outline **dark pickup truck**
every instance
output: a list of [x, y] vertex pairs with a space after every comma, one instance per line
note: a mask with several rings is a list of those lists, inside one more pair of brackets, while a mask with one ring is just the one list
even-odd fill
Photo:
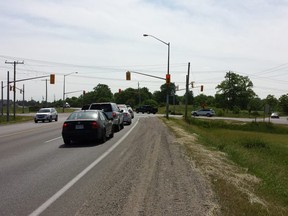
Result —
[[137, 108], [136, 109], [136, 113], [142, 112], [143, 113], [148, 113], [148, 114], [152, 113], [154, 114], [158, 112], [158, 108], [153, 107], [149, 105], [144, 105], [142, 106], [141, 106]]

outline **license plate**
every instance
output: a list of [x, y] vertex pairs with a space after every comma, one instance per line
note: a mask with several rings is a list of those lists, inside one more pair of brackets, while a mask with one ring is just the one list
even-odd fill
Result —
[[84, 125], [75, 125], [75, 129], [84, 129]]

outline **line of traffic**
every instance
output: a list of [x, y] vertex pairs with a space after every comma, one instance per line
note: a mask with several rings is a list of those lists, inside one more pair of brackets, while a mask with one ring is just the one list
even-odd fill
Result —
[[106, 157], [126, 138], [132, 131], [137, 125], [139, 121], [139, 119], [138, 119], [131, 129], [112, 146], [98, 158], [87, 167], [75, 177], [70, 181], [61, 189], [57, 192], [45, 202], [30, 214], [29, 216], [37, 216], [41, 214], [43, 212], [50, 206], [61, 196], [70, 188], [76, 183], [87, 173], [93, 168]]

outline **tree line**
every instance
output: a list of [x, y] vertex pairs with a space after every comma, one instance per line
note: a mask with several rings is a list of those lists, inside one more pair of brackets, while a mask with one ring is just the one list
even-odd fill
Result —
[[[192, 105], [196, 108], [199, 107], [213, 107], [237, 113], [241, 110], [248, 110], [249, 112], [256, 111], [260, 111], [267, 109], [271, 112], [281, 112], [288, 115], [288, 93], [283, 95], [277, 99], [274, 95], [270, 94], [264, 99], [259, 98], [253, 90], [253, 82], [246, 76], [242, 76], [236, 73], [230, 71], [226, 73], [223, 81], [216, 86], [216, 92], [215, 96], [209, 96], [202, 94], [195, 96], [193, 95], [193, 91], [188, 91], [188, 105]], [[165, 83], [160, 86], [160, 90], [152, 93], [145, 87], [137, 89], [129, 88], [113, 94], [108, 85], [99, 83], [93, 90], [81, 95], [78, 97], [70, 97], [65, 100], [73, 107], [78, 107], [95, 102], [106, 102], [111, 101], [120, 104], [128, 104], [134, 107], [145, 104], [160, 107], [166, 105], [166, 95], [168, 90], [169, 98], [169, 104], [173, 104], [177, 105], [181, 104], [185, 104], [186, 94], [182, 96], [178, 96], [176, 87], [174, 83], [170, 83], [169, 87]], [[45, 105], [50, 106], [61, 107], [63, 103], [62, 99], [48, 104], [42, 104], [46, 102], [37, 102], [35, 101], [25, 102], [26, 105], [36, 105], [41, 106]]]

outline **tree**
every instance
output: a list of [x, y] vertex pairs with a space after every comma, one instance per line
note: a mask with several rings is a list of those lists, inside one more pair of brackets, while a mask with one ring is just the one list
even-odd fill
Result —
[[218, 95], [222, 95], [221, 98], [224, 98], [225, 104], [224, 102], [225, 108], [227, 108], [231, 110], [235, 107], [238, 107], [242, 109], [246, 109], [249, 102], [252, 99], [256, 96], [255, 92], [252, 90], [253, 86], [253, 84], [247, 76], [242, 76], [235, 73], [229, 71], [229, 72], [226, 73], [225, 80], [223, 81], [218, 85], [217, 85], [216, 89], [218, 89], [217, 93]]
[[139, 98], [139, 93], [138, 89], [129, 88], [124, 90], [120, 93], [115, 93], [114, 96], [115, 102], [119, 104], [126, 104], [131, 106], [134, 107], [138, 104]]
[[259, 97], [254, 97], [256, 98], [251, 99], [248, 104], [248, 109], [249, 115], [250, 115], [252, 111], [257, 111], [262, 110], [263, 106], [263, 102], [262, 101]]
[[172, 104], [173, 102], [173, 98], [171, 97], [169, 97], [176, 93], [176, 88], [174, 83], [170, 83], [168, 86], [165, 82], [165, 84], [161, 85], [160, 90], [161, 91], [157, 93], [157, 99], [155, 99], [159, 102], [157, 103], [166, 103], [167, 92], [168, 92], [169, 98], [169, 104]]
[[279, 99], [279, 105], [282, 111], [286, 114], [288, 114], [288, 94], [284, 95], [282, 95]]
[[86, 93], [84, 98], [84, 104], [87, 104], [99, 102], [104, 102], [113, 101], [113, 95], [110, 89], [107, 85], [103, 84], [99, 84], [95, 87], [94, 87], [93, 91]]
[[270, 94], [266, 97], [265, 102], [265, 103], [269, 105], [271, 111], [274, 111], [278, 104], [278, 102], [277, 97], [276, 99], [274, 95], [270, 95]]
[[209, 105], [209, 107], [214, 106], [215, 102], [214, 102], [215, 100], [213, 96], [209, 96], [202, 94], [199, 95], [194, 98], [194, 100], [193, 105], [198, 107], [200, 106], [204, 108], [204, 107], [208, 107]]
[[[191, 105], [194, 104], [194, 95], [192, 91], [188, 91], [187, 96], [188, 94], [188, 97], [187, 100], [188, 98], [187, 105]], [[182, 103], [185, 104], [186, 102], [186, 91], [182, 98]]]

